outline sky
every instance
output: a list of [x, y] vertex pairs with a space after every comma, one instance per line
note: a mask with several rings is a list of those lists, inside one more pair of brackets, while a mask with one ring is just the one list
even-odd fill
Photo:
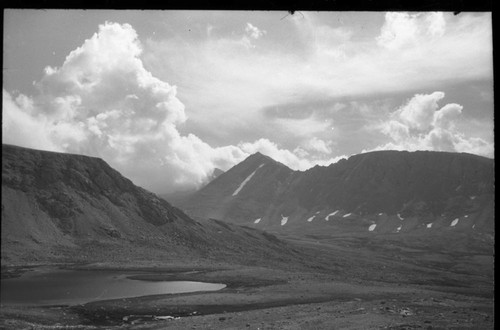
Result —
[[255, 152], [261, 152], [296, 170], [305, 170], [316, 165], [325, 166], [355, 154], [378, 150], [425, 150], [463, 152], [494, 158], [492, 28], [491, 13], [407, 12], [336, 12], [226, 11], [39, 10], [6, 9], [4, 15], [2, 118], [2, 142], [25, 147], [100, 157], [136, 184], [159, 194], [199, 188], [208, 181], [215, 168], [227, 170]]

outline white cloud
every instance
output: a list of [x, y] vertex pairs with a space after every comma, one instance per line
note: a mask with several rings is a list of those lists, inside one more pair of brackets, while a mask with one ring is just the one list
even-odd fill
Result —
[[312, 137], [312, 138], [303, 143], [303, 147], [307, 150], [320, 153], [329, 154], [332, 152], [331, 148], [332, 142], [330, 141], [327, 142], [316, 137]]
[[[492, 79], [492, 68], [491, 15], [463, 13], [455, 16], [451, 13], [424, 13], [416, 14], [388, 13], [378, 35], [360, 36], [347, 24], [339, 27], [334, 20], [322, 21], [316, 13], [304, 11], [303, 15], [291, 15], [276, 23], [280, 29], [289, 31], [289, 37], [285, 38], [269, 28], [265, 37], [258, 37], [262, 47], [250, 48], [255, 40], [247, 33], [243, 36], [247, 42], [242, 42], [241, 31], [217, 35], [190, 43], [178, 38], [150, 41], [148, 45], [148, 52], [143, 57], [149, 68], [167, 81], [174, 76], [179, 89], [179, 94], [186, 106], [190, 118], [186, 124], [203, 123], [213, 129], [202, 138], [212, 139], [221, 145], [230, 138], [232, 144], [238, 143], [243, 133], [254, 140], [261, 136], [268, 136], [259, 123], [263, 120], [259, 110], [277, 104], [293, 104], [316, 95], [326, 99], [345, 98], [356, 100], [360, 96], [398, 93], [419, 90], [475, 79]], [[300, 121], [283, 121], [273, 129], [300, 145], [304, 137], [286, 135], [296, 122], [300, 127]], [[219, 32], [228, 27], [222, 22], [213, 25]], [[232, 118], [223, 122], [218, 118]], [[394, 47], [384, 47], [393, 43]], [[401, 31], [396, 27], [403, 26]], [[393, 41], [389, 36], [394, 34]]]
[[434, 12], [430, 13], [422, 13], [412, 14], [400, 12], [388, 12], [385, 17], [385, 22], [381, 30], [381, 35], [376, 39], [379, 45], [388, 49], [395, 50], [405, 47], [417, 46], [424, 38], [427, 43], [436, 38], [442, 37], [445, 32], [446, 22], [443, 13]]
[[493, 141], [489, 141], [476, 137], [467, 136], [458, 130], [455, 122], [460, 121], [463, 107], [460, 104], [450, 103], [440, 108], [437, 103], [446, 96], [443, 92], [435, 92], [427, 95], [417, 94], [404, 105], [392, 113], [387, 121], [382, 123], [379, 127], [380, 131], [391, 138], [392, 141], [379, 146], [372, 150], [427, 150], [457, 152], [466, 152], [481, 155], [488, 157], [493, 157], [494, 149]]
[[408, 126], [396, 120], [390, 120], [385, 124], [381, 126], [381, 131], [385, 134], [391, 137], [393, 140], [398, 141], [402, 141], [406, 140], [410, 138], [410, 130]]
[[433, 126], [443, 128], [448, 130], [453, 129], [454, 120], [459, 118], [462, 112], [463, 107], [461, 105], [454, 103], [450, 103], [452, 104], [447, 104], [438, 111], [434, 113], [433, 120]]
[[429, 34], [433, 37], [440, 37], [444, 34], [446, 25], [446, 20], [445, 22], [444, 16], [442, 12], [434, 12], [426, 15], [425, 18], [427, 21], [429, 25], [428, 26], [428, 34]]
[[295, 139], [303, 138], [301, 139], [308, 138], [317, 134], [321, 134], [333, 126], [331, 120], [317, 118], [316, 114], [305, 118], [275, 118], [274, 120], [275, 126], [272, 127], [278, 127], [282, 131], [289, 136], [294, 136]]
[[321, 165], [326, 166], [332, 163], [334, 163], [343, 158], [348, 158], [345, 156], [331, 157], [320, 159], [314, 159], [313, 154], [299, 147], [292, 152], [286, 149], [281, 149], [277, 144], [272, 142], [267, 139], [262, 138], [252, 143], [242, 143], [238, 145], [242, 150], [249, 154], [260, 152], [272, 158], [277, 161], [282, 163], [295, 170], [305, 170], [316, 165]]
[[435, 92], [428, 95], [418, 94], [408, 101], [408, 103], [395, 112], [392, 116], [399, 119], [403, 123], [411, 129], [422, 130], [427, 130], [433, 122], [435, 113], [438, 108], [437, 102], [445, 97], [443, 92]]
[[250, 143], [212, 147], [194, 134], [181, 135], [177, 128], [188, 120], [183, 106], [178, 98], [176, 88], [157, 78], [145, 69], [140, 58], [142, 47], [133, 28], [127, 24], [107, 23], [99, 26], [99, 31], [68, 55], [60, 68], [47, 67], [43, 78], [37, 84], [39, 94], [31, 98], [23, 95], [14, 98], [7, 91], [3, 91], [3, 136], [4, 142], [42, 149], [84, 154], [101, 157], [137, 184], [157, 192], [164, 192], [176, 189], [200, 186], [210, 175], [215, 167], [226, 170], [254, 152], [259, 151], [266, 153], [292, 167], [301, 169], [315, 165], [284, 149], [280, 149], [271, 141], [263, 139]]
[[255, 48], [256, 46], [252, 43], [252, 39], [256, 40], [262, 37], [266, 32], [265, 30], [261, 30], [255, 26], [250, 23], [247, 23], [245, 29], [246, 35], [245, 35], [241, 38], [240, 42], [244, 47], [248, 49]]
[[4, 90], [4, 141], [37, 148], [48, 149], [98, 156], [103, 158], [137, 183], [156, 191], [162, 191], [182, 186], [195, 186], [201, 184], [211, 172], [215, 166], [225, 168], [242, 159], [246, 155], [236, 147], [213, 148], [193, 135], [181, 136], [175, 126], [186, 121], [184, 106], [176, 96], [176, 88], [158, 79], [145, 69], [139, 57], [142, 49], [134, 29], [128, 24], [107, 23], [99, 27], [99, 31], [80, 47], [70, 53], [60, 68], [47, 68], [44, 77], [37, 84], [40, 94], [34, 97], [34, 103], [15, 101]]
[[[160, 35], [142, 45], [135, 30], [128, 24], [103, 24], [95, 35], [68, 55], [61, 67], [47, 67], [44, 77], [37, 84], [40, 94], [30, 97], [3, 92], [3, 141], [44, 149], [65, 151], [100, 156], [137, 183], [155, 191], [200, 185], [215, 168], [227, 169], [253, 152], [260, 151], [295, 169], [305, 169], [319, 163], [325, 165], [336, 160], [334, 148], [357, 152], [366, 136], [359, 127], [383, 116], [386, 112], [360, 108], [354, 115], [345, 104], [371, 94], [413, 91], [438, 85], [478, 79], [489, 80], [492, 75], [491, 14], [462, 14], [455, 17], [452, 13], [388, 14], [378, 36], [359, 36], [347, 25], [339, 27], [321, 22], [315, 12], [288, 17], [278, 22], [280, 29], [276, 30], [267, 24], [267, 32], [250, 23], [242, 26], [240, 20], [235, 33], [219, 20], [201, 26], [203, 38], [193, 41], [179, 36], [161, 39]], [[380, 126], [372, 145], [381, 144], [378, 148], [455, 150], [492, 155], [493, 142], [465, 134], [461, 105], [452, 103], [439, 108], [438, 103], [445, 97], [442, 92], [417, 95], [399, 108]], [[296, 104], [309, 99], [312, 115], [295, 118], [267, 118], [262, 110], [276, 104]], [[330, 115], [316, 102], [317, 98], [342, 102], [343, 108]], [[290, 31], [290, 38], [285, 39], [277, 32]], [[356, 150], [340, 145], [339, 141], [346, 145], [356, 145]], [[166, 81], [175, 83], [178, 87], [169, 85]], [[383, 144], [382, 138], [392, 141]]]
[[44, 117], [40, 117], [33, 113], [33, 106], [31, 101], [25, 95], [20, 95], [14, 99], [7, 91], [3, 90], [2, 99], [2, 143], [11, 144], [16, 144], [31, 148], [53, 151], [61, 151], [61, 149], [50, 140], [45, 131], [46, 121]]
[[250, 37], [254, 39], [258, 39], [263, 36], [266, 32], [265, 30], [261, 30], [255, 26], [250, 23], [247, 23], [245, 30], [249, 35]]

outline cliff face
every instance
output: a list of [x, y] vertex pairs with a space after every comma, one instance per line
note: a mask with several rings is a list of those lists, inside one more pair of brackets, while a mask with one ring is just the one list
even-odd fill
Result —
[[34, 150], [6, 145], [2, 146], [2, 261], [14, 262], [24, 260], [40, 260], [60, 255], [62, 251], [73, 251], [73, 256], [85, 247], [94, 245], [140, 247], [152, 247], [169, 257], [216, 255], [230, 255], [246, 249], [251, 253], [267, 249], [279, 251], [284, 248], [281, 242], [271, 240], [269, 235], [250, 229], [208, 221], [201, 224], [193, 220], [182, 211], [155, 195], [135, 185], [100, 159], [82, 156]]
[[[303, 172], [293, 171], [263, 155], [254, 155], [220, 176], [190, 198], [179, 204], [189, 214], [200, 217], [211, 216], [230, 222], [251, 224], [258, 228], [272, 228], [278, 230], [293, 230], [299, 233], [311, 227], [323, 226], [325, 230], [366, 231], [371, 227], [373, 232], [395, 232], [445, 227], [466, 228], [491, 232], [494, 228], [494, 160], [468, 154], [420, 151], [416, 152], [380, 151], [353, 156], [327, 167], [317, 166]], [[244, 183], [235, 196], [233, 191]]]

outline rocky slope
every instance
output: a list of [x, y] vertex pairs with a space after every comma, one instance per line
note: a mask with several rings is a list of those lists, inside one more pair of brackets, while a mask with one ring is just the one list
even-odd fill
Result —
[[258, 153], [249, 157], [244, 161], [222, 174], [203, 188], [185, 200], [177, 202], [195, 216], [205, 218], [212, 218], [233, 221], [237, 223], [246, 223], [260, 215], [263, 210], [270, 208], [273, 201], [278, 198], [285, 181], [293, 174], [292, 170], [268, 157]]
[[177, 204], [189, 214], [196, 217], [211, 217], [234, 223], [245, 224], [260, 228], [284, 232], [289, 231], [297, 233], [343, 233], [356, 232], [395, 233], [413, 231], [428, 232], [442, 229], [473, 230], [494, 233], [494, 160], [470, 154], [422, 151], [413, 152], [395, 151], [379, 151], [356, 155], [326, 167], [317, 166], [304, 172], [294, 171], [264, 155], [254, 154], [216, 179], [192, 196]]
[[100, 159], [90, 157], [34, 150], [7, 145], [2, 145], [1, 249], [2, 264], [52, 259], [78, 259], [93, 252], [95, 257], [103, 256], [116, 247], [125, 247], [131, 258], [136, 250], [153, 249], [166, 258], [224, 258], [224, 256], [240, 258], [280, 258], [284, 254], [289, 255], [288, 246], [271, 235], [249, 228], [243, 228], [216, 221], [207, 221], [201, 224], [193, 220], [182, 211], [155, 195], [135, 185]]

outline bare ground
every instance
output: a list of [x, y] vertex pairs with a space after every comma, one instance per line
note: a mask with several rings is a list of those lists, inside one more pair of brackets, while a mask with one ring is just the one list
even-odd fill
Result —
[[[77, 306], [29, 307], [1, 306], [0, 327], [4, 329], [494, 329], [493, 294], [493, 257], [490, 249], [479, 246], [475, 249], [467, 248], [468, 254], [455, 245], [454, 250], [440, 249], [426, 249], [427, 244], [409, 243], [411, 238], [403, 240], [375, 240], [363, 238], [308, 239], [288, 237], [304, 254], [308, 262], [301, 265], [282, 263], [260, 266], [238, 265], [207, 260], [161, 260], [161, 255], [151, 252], [151, 259], [119, 260], [65, 265], [65, 267], [103, 269], [115, 268], [148, 270], [150, 274], [139, 279], [146, 280], [191, 280], [224, 283], [228, 286], [221, 291], [166, 295], [158, 295], [135, 298], [93, 302]], [[26, 268], [7, 267], [2, 269], [3, 275], [15, 276], [16, 272], [30, 270]], [[154, 319], [155, 316], [172, 316], [174, 319]]]

